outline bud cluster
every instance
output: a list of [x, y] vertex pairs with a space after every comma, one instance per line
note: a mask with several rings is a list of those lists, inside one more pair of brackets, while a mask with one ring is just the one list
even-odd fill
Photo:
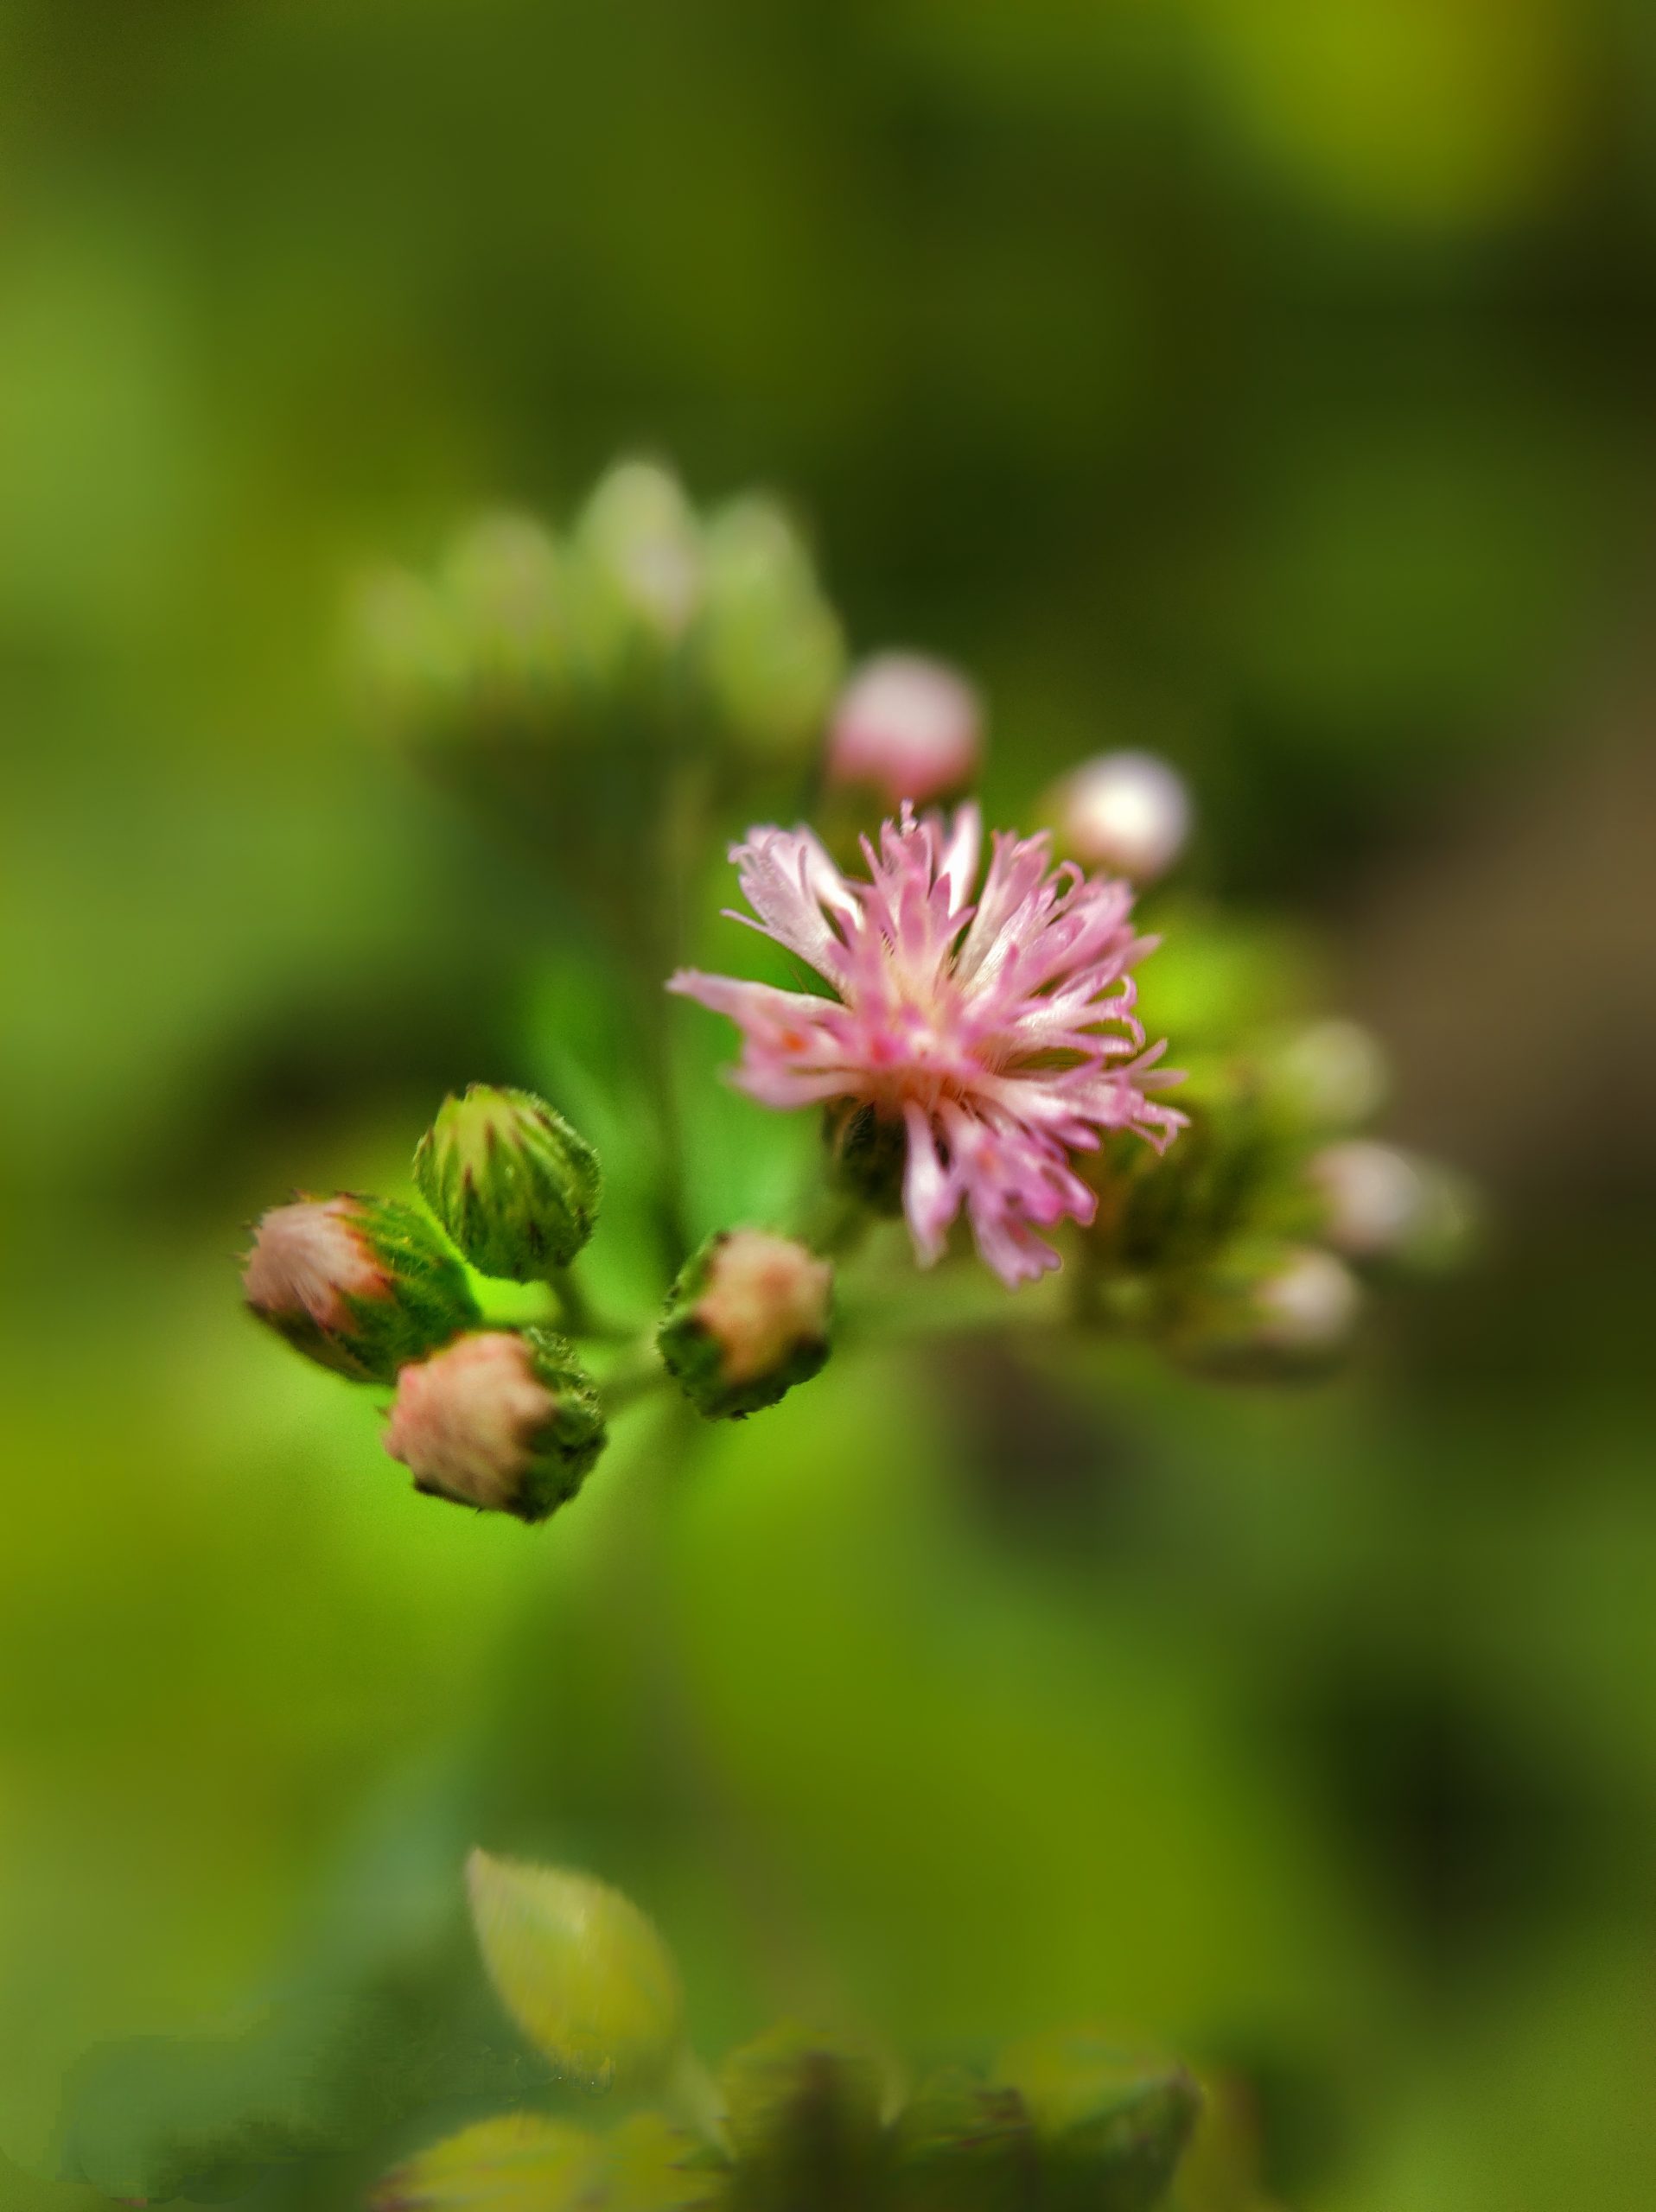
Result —
[[296, 1200], [262, 1216], [244, 1264], [243, 1293], [250, 1310], [311, 1359], [353, 1380], [394, 1386], [384, 1446], [411, 1470], [417, 1491], [537, 1522], [575, 1495], [605, 1442], [605, 1420], [596, 1389], [568, 1339], [546, 1326], [489, 1326], [481, 1312], [464, 1262], [481, 1274], [522, 1282], [568, 1268], [592, 1231], [602, 1180], [593, 1150], [546, 1103], [526, 1092], [475, 1086], [447, 1102], [416, 1152], [416, 1175], [443, 1227], [405, 1203], [350, 1194]]
[[[419, 2154], [385, 2178], [373, 2202], [379, 2209], [492, 2202], [508, 2173], [513, 2202], [728, 2212], [798, 2212], [808, 2206], [857, 2206], [860, 2212], [1170, 2212], [1188, 2203], [1255, 2203], [1249, 2152], [1183, 2066], [1092, 2028], [1035, 2036], [1009, 2047], [982, 2073], [959, 2065], [922, 2076], [912, 2088], [878, 2048], [862, 2037], [785, 2023], [735, 2051], [710, 2075], [684, 2044], [684, 1997], [670, 1953], [652, 1924], [621, 1894], [584, 1875], [475, 1854], [467, 1871], [475, 1923], [488, 1970], [502, 2001], [560, 2078], [623, 2088], [659, 2101], [605, 2135], [527, 2113], [483, 2121]], [[1200, 2197], [1177, 2196], [1187, 2167], [1201, 2179]]]
[[398, 737], [450, 769], [524, 766], [526, 756], [543, 755], [549, 772], [541, 792], [581, 797], [581, 765], [602, 772], [604, 755], [672, 745], [694, 730], [738, 760], [802, 761], [815, 739], [841, 673], [841, 632], [799, 531], [776, 500], [749, 493], [703, 515], [692, 506], [675, 475], [653, 461], [621, 461], [600, 480], [563, 537], [531, 516], [494, 512], [473, 520], [450, 543], [430, 575], [389, 569], [366, 579], [358, 592], [354, 653], [373, 708]]
[[1388, 1274], [1431, 1272], [1462, 1257], [1472, 1230], [1472, 1207], [1464, 1181], [1443, 1165], [1360, 1133], [1384, 1101], [1389, 1080], [1379, 1041], [1355, 1023], [1328, 1018], [1235, 1040], [1197, 1055], [1181, 1100], [1192, 1122], [1180, 1146], [1153, 1179], [1131, 1158], [1113, 1150], [1094, 1169], [1101, 1203], [1088, 1248], [1101, 1313], [1151, 1334], [1183, 1363], [1205, 1373], [1237, 1378], [1322, 1372], [1345, 1350], [1365, 1306], [1367, 1282]]

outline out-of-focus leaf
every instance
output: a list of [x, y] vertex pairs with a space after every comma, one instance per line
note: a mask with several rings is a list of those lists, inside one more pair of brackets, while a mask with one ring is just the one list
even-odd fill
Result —
[[481, 2122], [422, 2152], [386, 2177], [372, 2198], [373, 2212], [557, 2212], [591, 2202], [588, 2189], [602, 2163], [600, 2139], [585, 2131], [532, 2113], [516, 2113]]
[[717, 2153], [653, 2115], [638, 2115], [607, 2138], [534, 2113], [519, 2113], [483, 2121], [421, 2153], [387, 2176], [373, 2198], [373, 2212], [710, 2212], [723, 2201], [726, 2171]]
[[1027, 2039], [1001, 2054], [995, 2074], [1020, 2092], [1029, 2106], [1041, 2143], [1043, 2205], [1051, 2212], [1146, 2212], [1162, 2200], [1191, 2134], [1201, 2105], [1200, 2092], [1189, 2075], [1178, 2066], [1125, 2050], [1102, 2031], [1082, 2029], [1047, 2033]]
[[662, 2075], [679, 2044], [684, 2000], [676, 1967], [660, 1936], [643, 1914], [620, 1893], [583, 1874], [497, 1859], [478, 1850], [468, 1861], [468, 1879], [474, 1920], [489, 1974], [506, 2008], [559, 2072], [594, 2088], [644, 2085]]

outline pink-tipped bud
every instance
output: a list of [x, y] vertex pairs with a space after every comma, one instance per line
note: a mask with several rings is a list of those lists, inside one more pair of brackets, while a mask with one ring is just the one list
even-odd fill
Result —
[[761, 1409], [819, 1370], [828, 1356], [833, 1272], [832, 1265], [793, 1240], [755, 1228], [741, 1228], [713, 1236], [689, 1262], [671, 1291], [658, 1340], [663, 1360], [691, 1401], [710, 1417], [735, 1417]]
[[565, 1340], [543, 1329], [481, 1331], [462, 1336], [429, 1360], [403, 1368], [384, 1441], [387, 1452], [411, 1468], [416, 1490], [485, 1510], [505, 1511], [527, 1522], [540, 1521], [575, 1494], [606, 1440], [602, 1415], [591, 1386]]
[[353, 1379], [389, 1382], [405, 1361], [418, 1359], [477, 1319], [477, 1311], [460, 1263], [424, 1216], [395, 1202], [346, 1193], [324, 1200], [303, 1199], [271, 1210], [258, 1222], [244, 1267], [243, 1294], [250, 1309], [309, 1357]]
[[982, 713], [978, 693], [962, 676], [943, 664], [917, 655], [893, 652], [872, 657], [854, 671], [833, 712], [828, 741], [825, 777], [831, 785], [870, 787], [894, 807], [907, 798], [920, 805], [965, 789], [976, 777], [982, 753]]
[[1084, 865], [1145, 884], [1164, 874], [1182, 851], [1191, 828], [1191, 804], [1184, 781], [1164, 760], [1146, 753], [1126, 751], [1100, 755], [1080, 766], [1060, 785], [1053, 811], [1061, 848]]

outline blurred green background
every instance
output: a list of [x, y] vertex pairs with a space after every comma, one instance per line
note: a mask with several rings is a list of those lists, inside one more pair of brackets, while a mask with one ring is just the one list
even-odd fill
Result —
[[[249, 2205], [348, 2205], [388, 2154], [496, 2094], [514, 2061], [468, 1950], [456, 1870], [471, 1842], [583, 1863], [639, 1896], [679, 1949], [710, 2050], [824, 1982], [914, 2049], [944, 2052], [1094, 2012], [1243, 2070], [1259, 2101], [1271, 2188], [1303, 2212], [1508, 2212], [1656, 2202], [1656, 1481], [1651, 1370], [1656, 925], [1651, 906], [1656, 16], [1638, 0], [5, 0], [0, 22], [0, 933], [6, 1502], [0, 1557], [0, 2195], [22, 2209], [103, 2201], [49, 2180], [71, 2139], [105, 2180], [182, 2097], [184, 2038], [252, 2033], [224, 2107], [323, 2110], [310, 2155], [236, 2190]], [[427, 559], [459, 515], [498, 499], [564, 512], [619, 449], [669, 454], [698, 498], [767, 482], [797, 503], [857, 649], [912, 643], [960, 659], [991, 702], [990, 800], [1012, 817], [1053, 771], [1115, 742], [1166, 751], [1198, 795], [1197, 892], [1322, 931], [1327, 987], [1389, 1037], [1400, 1069], [1393, 1128], [1483, 1179], [1496, 1227], [1477, 1273], [1395, 1303], [1342, 1380], [1302, 1393], [1175, 1383], [1132, 1360], [845, 1359], [776, 1413], [711, 1441], [675, 1496], [656, 1497], [646, 1422], [541, 1533], [433, 1510], [383, 1459], [369, 1403], [257, 1337], [234, 1297], [242, 1224], [293, 1185], [402, 1188], [411, 1141], [451, 1084], [537, 1079], [546, 1004], [541, 897], [362, 738], [341, 671], [340, 605], [365, 562]], [[156, 2063], [154, 2093], [130, 2088], [132, 2038]]]

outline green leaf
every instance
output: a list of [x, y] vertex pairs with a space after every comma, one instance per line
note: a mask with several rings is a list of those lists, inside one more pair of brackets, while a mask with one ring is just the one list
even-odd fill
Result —
[[536, 2113], [516, 2113], [489, 2120], [445, 2139], [385, 2176], [372, 2200], [372, 2212], [713, 2212], [723, 2202], [728, 2170], [717, 2152], [653, 2114], [640, 2114], [605, 2138]]
[[467, 1866], [473, 1919], [489, 1974], [505, 2005], [557, 2071], [593, 2088], [646, 2087], [663, 2075], [680, 2044], [684, 1998], [673, 1960], [651, 1922], [620, 1893], [583, 1874], [498, 1859], [475, 1850]]
[[436, 2145], [386, 2176], [372, 2199], [373, 2212], [560, 2212], [588, 2202], [587, 2190], [603, 2153], [600, 2139], [584, 2131], [532, 2113], [516, 2113], [486, 2120]]
[[1164, 2200], [1201, 2108], [1201, 2094], [1190, 2075], [1178, 2065], [1126, 2051], [1100, 2031], [1081, 2030], [1049, 2032], [1025, 2040], [1000, 2056], [996, 2075], [1022, 2094], [1040, 2139], [1043, 2212], [1147, 2212]]

